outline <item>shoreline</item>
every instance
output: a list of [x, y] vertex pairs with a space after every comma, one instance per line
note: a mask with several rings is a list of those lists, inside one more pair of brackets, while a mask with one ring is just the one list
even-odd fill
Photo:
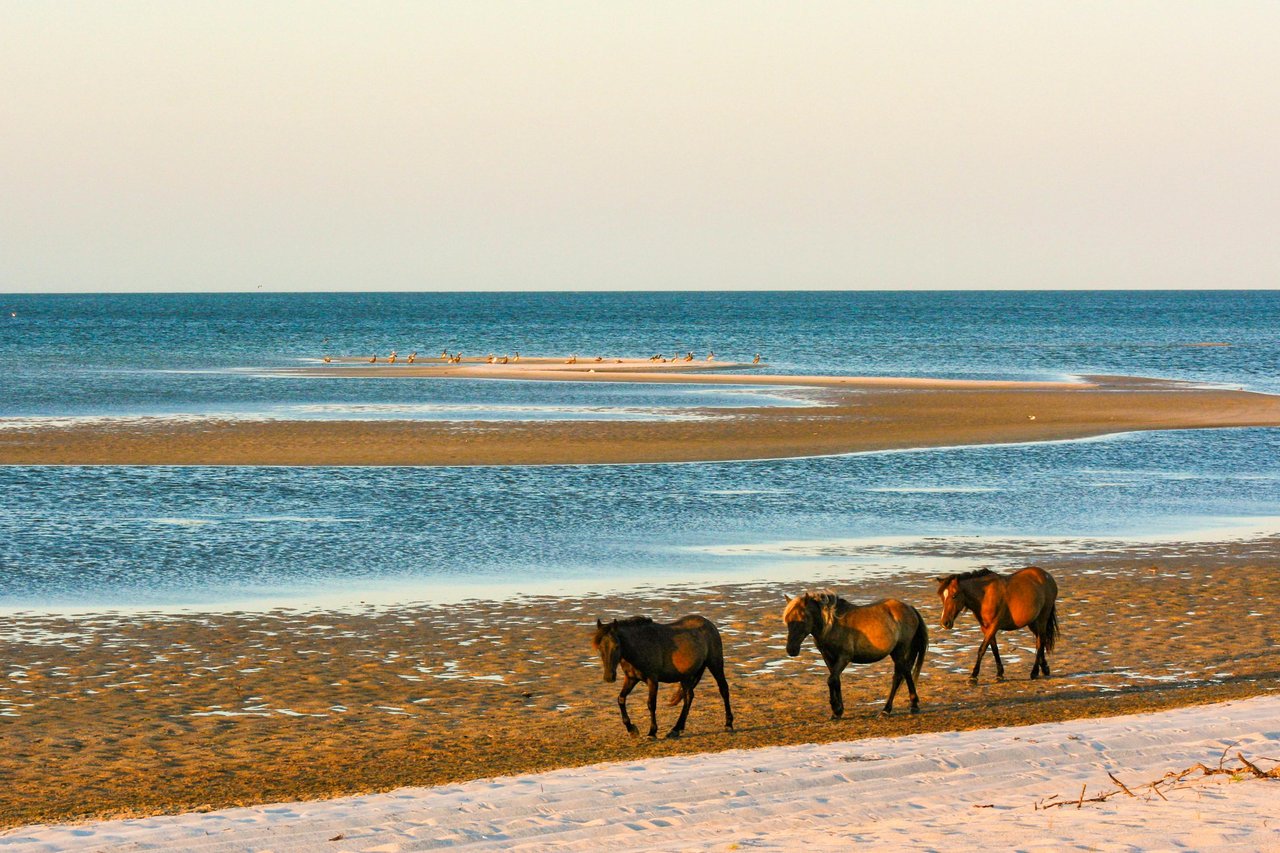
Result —
[[[916, 575], [828, 581], [851, 601], [895, 596], [921, 607], [932, 641], [921, 680], [922, 714], [876, 718], [890, 679], [885, 664], [849, 668], [844, 677], [847, 716], [834, 724], [827, 719], [825, 670], [809, 642], [796, 660], [781, 651], [780, 592], [794, 593], [807, 584], [783, 582], [640, 590], [627, 593], [378, 608], [358, 611], [50, 616], [16, 614], [6, 618], [0, 646], [12, 676], [0, 686], [0, 726], [10, 747], [0, 758], [0, 825], [181, 812], [242, 804], [316, 799], [630, 759], [1045, 722], [1151, 711], [1275, 692], [1280, 625], [1261, 611], [1280, 597], [1280, 540], [1034, 556], [1059, 579], [1062, 634], [1051, 679], [1029, 682], [1030, 645], [1025, 631], [1000, 635], [1009, 680], [996, 684], [988, 658], [979, 687], [966, 685], [979, 635], [969, 620], [948, 633], [936, 627], [939, 608], [930, 579]], [[588, 641], [595, 618], [646, 613], [663, 620], [699, 611], [721, 626], [739, 732], [723, 733], [714, 689], [701, 685], [684, 740], [632, 741], [617, 720], [616, 685], [604, 684]], [[663, 704], [658, 723], [669, 724], [674, 711]]]
[[[665, 381], [827, 388], [830, 398], [818, 406], [690, 408], [688, 420], [413, 421], [217, 420], [52, 423], [0, 429], [0, 465], [166, 465], [421, 466], [613, 464], [733, 461], [811, 457], [875, 451], [1071, 440], [1133, 431], [1280, 426], [1280, 396], [1137, 378], [1091, 377], [1081, 382], [1033, 383], [857, 377], [734, 376], [681, 373], [658, 377]], [[583, 371], [545, 371], [532, 367], [518, 372], [520, 380], [540, 379], [552, 372], [556, 381], [652, 381], [648, 372], [584, 378]], [[457, 368], [472, 379], [489, 364]], [[387, 368], [411, 378], [418, 365]], [[366, 367], [349, 369], [368, 376]]]

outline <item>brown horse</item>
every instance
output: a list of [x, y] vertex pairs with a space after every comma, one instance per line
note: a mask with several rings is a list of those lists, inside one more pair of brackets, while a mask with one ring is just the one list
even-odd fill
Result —
[[986, 569], [936, 578], [939, 595], [943, 603], [942, 626], [949, 630], [962, 609], [975, 613], [984, 635], [969, 681], [976, 684], [985, 650], [990, 645], [997, 669], [997, 681], [1003, 681], [1004, 669], [997, 646], [996, 635], [998, 631], [1028, 627], [1037, 640], [1036, 655], [1030, 678], [1051, 675], [1046, 654], [1053, 651], [1059, 630], [1056, 615], [1057, 584], [1049, 573], [1035, 566], [1022, 569], [1006, 577]]
[[705, 670], [709, 670], [716, 681], [725, 707], [725, 727], [732, 732], [734, 719], [724, 668], [723, 648], [719, 632], [712, 622], [700, 616], [690, 615], [669, 624], [658, 624], [648, 617], [635, 617], [606, 624], [598, 620], [592, 646], [599, 652], [606, 682], [615, 683], [620, 665], [624, 675], [624, 682], [617, 699], [623, 723], [630, 735], [638, 735], [639, 729], [630, 720], [626, 706], [627, 696], [638, 683], [645, 682], [648, 687], [648, 707], [651, 723], [648, 736], [652, 738], [657, 734], [656, 706], [659, 683], [678, 683], [679, 687], [669, 704], [683, 700], [683, 707], [678, 720], [666, 737], [675, 739], [683, 732], [693, 699], [694, 690]]
[[852, 604], [830, 592], [806, 592], [792, 599], [788, 597], [782, 618], [788, 629], [787, 654], [793, 657], [799, 654], [804, 639], [811, 634], [829, 670], [828, 686], [833, 720], [842, 717], [844, 709], [840, 676], [849, 663], [865, 664], [877, 662], [888, 656], [892, 657], [894, 669], [892, 684], [882, 715], [891, 714], [895, 695], [902, 682], [906, 681], [911, 701], [911, 713], [918, 713], [919, 703], [915, 680], [919, 675], [928, 645], [928, 637], [923, 618], [915, 608], [895, 599], [886, 599], [862, 606]]

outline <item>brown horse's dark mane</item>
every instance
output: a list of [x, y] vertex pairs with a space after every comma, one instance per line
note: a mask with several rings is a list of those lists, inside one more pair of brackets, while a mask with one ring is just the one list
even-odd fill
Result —
[[984, 577], [997, 574], [989, 568], [983, 568], [959, 574], [948, 575], [941, 578], [941, 582], [945, 584], [955, 581], [963, 581], [976, 578]]
[[616, 621], [618, 627], [625, 627], [649, 624], [653, 624], [653, 618], [642, 616], [634, 616], [625, 619], [617, 620]]

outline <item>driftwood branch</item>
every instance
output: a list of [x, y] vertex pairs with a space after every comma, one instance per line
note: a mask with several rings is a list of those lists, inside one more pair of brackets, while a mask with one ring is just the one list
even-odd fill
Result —
[[[1236, 744], [1231, 744], [1225, 750], [1216, 767], [1210, 767], [1199, 761], [1181, 772], [1170, 771], [1161, 778], [1132, 789], [1126, 785], [1114, 774], [1108, 771], [1108, 775], [1119, 788], [1108, 791], [1104, 791], [1087, 798], [1085, 794], [1086, 786], [1082, 786], [1080, 794], [1074, 799], [1061, 799], [1057, 794], [1034, 803], [1035, 810], [1062, 807], [1072, 805], [1079, 809], [1087, 802], [1105, 802], [1110, 798], [1123, 793], [1132, 798], [1137, 798], [1135, 791], [1148, 791], [1157, 795], [1163, 800], [1168, 800], [1160, 786], [1170, 790], [1189, 787], [1179, 784], [1189, 779], [1202, 779], [1207, 777], [1223, 775], [1235, 777], [1245, 776], [1260, 779], [1280, 780], [1280, 762], [1268, 770], [1264, 770], [1237, 750], [1236, 755], [1239, 765], [1227, 765], [1226, 751]], [[1277, 759], [1261, 758], [1259, 760], [1274, 761]]]

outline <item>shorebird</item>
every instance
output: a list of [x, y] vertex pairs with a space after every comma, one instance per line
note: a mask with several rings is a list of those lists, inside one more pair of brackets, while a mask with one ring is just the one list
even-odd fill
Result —
[[709, 351], [706, 357], [706, 362], [710, 362], [714, 360], [715, 356], [714, 352]]
[[323, 355], [323, 362], [327, 364], [331, 363], [332, 359], [329, 355], [325, 355], [324, 357]]
[[377, 362], [377, 358], [376, 354], [369, 359], [369, 363], [375, 363]]
[[757, 364], [761, 363], [761, 356], [758, 352], [753, 359], [753, 364]]
[[416, 361], [417, 351], [413, 351], [407, 358], [407, 363], [413, 364]]
[[395, 363], [397, 359], [397, 353], [394, 349], [389, 355], [388, 359], [389, 363]]

